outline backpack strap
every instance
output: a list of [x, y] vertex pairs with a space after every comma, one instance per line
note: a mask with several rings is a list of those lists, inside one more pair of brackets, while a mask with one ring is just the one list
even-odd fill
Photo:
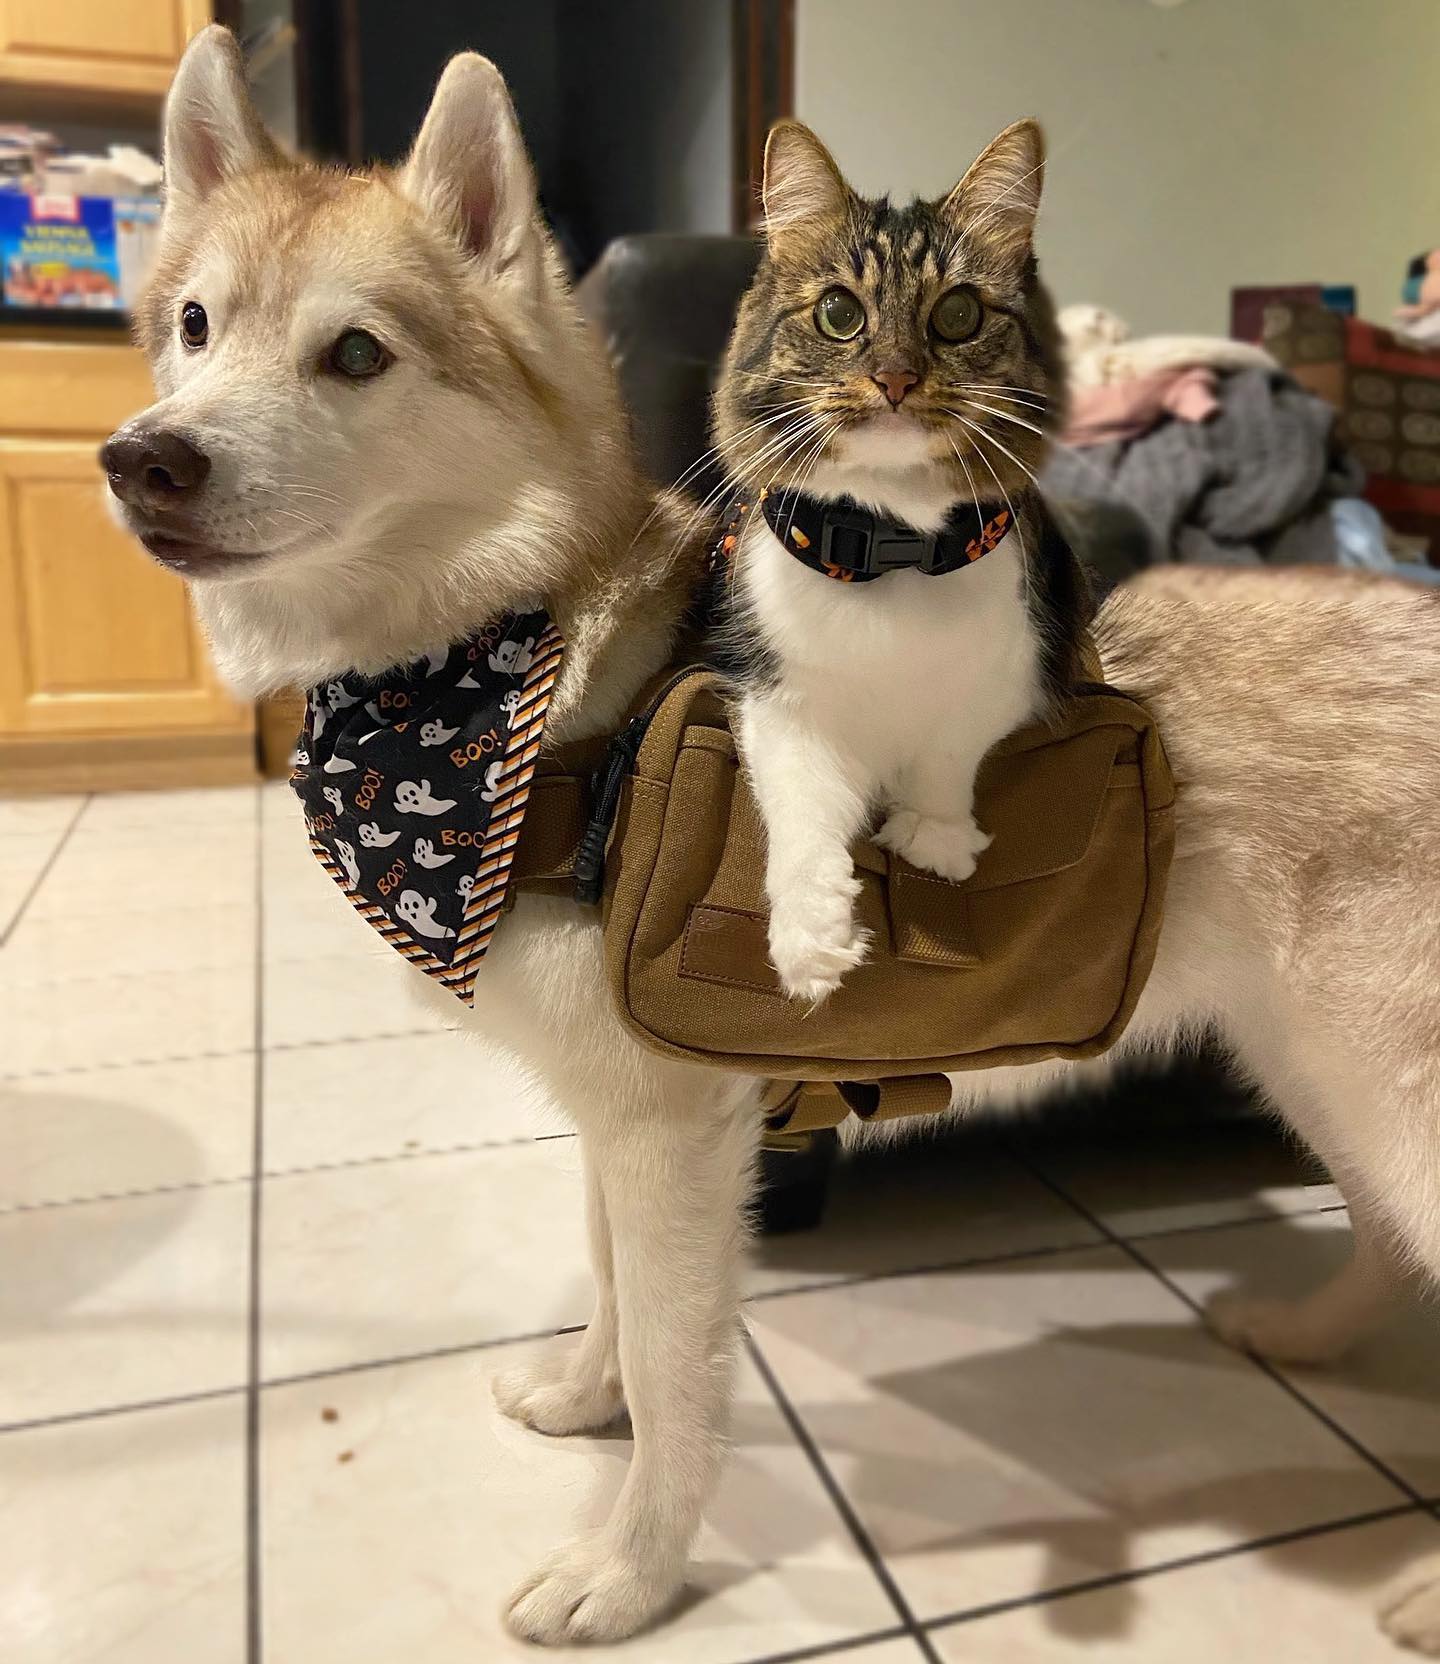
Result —
[[1081, 632], [1078, 644], [1078, 667], [1081, 681], [1096, 686], [1105, 686], [1104, 669], [1092, 634], [1088, 628]]
[[853, 1113], [862, 1121], [871, 1122], [938, 1113], [950, 1107], [953, 1087], [944, 1074], [926, 1074], [867, 1082], [771, 1081], [762, 1093], [761, 1102], [767, 1134], [798, 1134], [836, 1126]]

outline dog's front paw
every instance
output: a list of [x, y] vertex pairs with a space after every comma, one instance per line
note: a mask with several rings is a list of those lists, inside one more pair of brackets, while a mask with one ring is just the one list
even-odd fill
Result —
[[683, 1579], [683, 1567], [647, 1571], [612, 1547], [604, 1529], [559, 1548], [513, 1593], [505, 1613], [506, 1626], [521, 1639], [545, 1645], [622, 1641], [659, 1618], [678, 1593]]
[[956, 883], [963, 882], [973, 874], [979, 857], [991, 842], [990, 836], [981, 830], [972, 816], [951, 820], [926, 817], [914, 811], [901, 809], [893, 812], [877, 834], [874, 841], [913, 865]]
[[1242, 1289], [1221, 1291], [1210, 1298], [1205, 1309], [1205, 1320], [1211, 1331], [1228, 1344], [1278, 1362], [1315, 1366], [1333, 1363], [1344, 1354], [1352, 1337], [1347, 1331], [1321, 1326], [1303, 1303], [1249, 1295]]
[[864, 961], [870, 934], [855, 921], [854, 902], [861, 886], [853, 874], [828, 886], [810, 885], [800, 892], [779, 898], [772, 907], [769, 935], [770, 957], [786, 995], [818, 1005], [837, 989], [846, 973]]
[[1428, 1558], [1411, 1567], [1394, 1582], [1382, 1597], [1379, 1604], [1380, 1627], [1396, 1643], [1424, 1656], [1440, 1658], [1440, 1558]]
[[568, 1354], [546, 1358], [502, 1372], [491, 1383], [496, 1404], [506, 1416], [541, 1433], [557, 1437], [593, 1432], [612, 1426], [626, 1414], [624, 1400], [618, 1381], [585, 1379], [576, 1372], [574, 1356]]

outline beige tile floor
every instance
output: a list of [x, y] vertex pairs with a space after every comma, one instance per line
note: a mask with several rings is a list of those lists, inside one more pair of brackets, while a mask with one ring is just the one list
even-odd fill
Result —
[[[502, 1595], [546, 1549], [605, 1510], [629, 1458], [623, 1437], [548, 1442], [499, 1419], [486, 1380], [519, 1351], [571, 1347], [588, 1305], [576, 1148], [544, 1104], [404, 1002], [398, 964], [348, 913], [305, 853], [285, 789], [0, 803], [0, 1659], [16, 1664], [475, 1664], [524, 1655], [496, 1623]], [[614, 1654], [664, 1664], [842, 1657], [864, 1664], [1201, 1664], [1366, 1664], [1395, 1657], [1370, 1616], [1374, 1590], [1411, 1558], [1440, 1548], [1440, 1326], [1418, 1310], [1336, 1374], [1268, 1370], [1213, 1343], [1195, 1317], [1208, 1291], [1239, 1279], [1298, 1289], [1338, 1262], [1347, 1232], [1337, 1197], [1276, 1140], [1243, 1126], [1113, 1140], [972, 1138], [841, 1167], [823, 1229], [761, 1245], [756, 1255], [733, 1461], [697, 1549], [692, 1589], [675, 1621]]]

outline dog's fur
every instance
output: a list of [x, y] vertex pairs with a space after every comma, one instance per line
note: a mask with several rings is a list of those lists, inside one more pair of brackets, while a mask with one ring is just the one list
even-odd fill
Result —
[[[165, 145], [170, 187], [161, 264], [142, 323], [162, 397], [129, 431], [183, 430], [212, 457], [212, 474], [186, 526], [217, 550], [271, 552], [206, 576], [202, 553], [187, 574], [222, 668], [242, 688], [277, 687], [408, 660], [521, 599], [545, 597], [573, 642], [553, 710], [553, 739], [604, 730], [670, 649], [693, 572], [676, 509], [641, 489], [600, 345], [583, 332], [535, 219], [528, 167], [499, 74], [473, 55], [451, 62], [409, 164], [395, 177], [305, 171], [278, 156], [248, 109], [234, 42], [212, 29], [191, 43], [170, 98]], [[1230, 1296], [1213, 1313], [1221, 1334], [1280, 1358], [1333, 1357], [1382, 1316], [1404, 1269], [1440, 1274], [1440, 898], [1440, 761], [1440, 603], [1430, 593], [1343, 573], [1221, 574], [1173, 570], [1146, 577], [1110, 600], [1097, 627], [1109, 678], [1153, 701], [1179, 780], [1179, 843], [1160, 954], [1126, 1047], [1165, 1046], [1214, 1025], [1288, 1121], [1329, 1163], [1355, 1211], [1355, 1259], [1333, 1283], [1293, 1306]], [[608, 1011], [594, 918], [565, 902], [523, 897], [502, 925], [481, 977], [474, 1030], [514, 1054], [578, 1124], [586, 1157], [597, 1313], [575, 1351], [495, 1383], [505, 1412], [551, 1435], [594, 1429], [630, 1409], [636, 1449], [611, 1519], [549, 1559], [514, 1593], [507, 1622], [540, 1642], [622, 1638], [661, 1614], [682, 1584], [688, 1551], [721, 1462], [739, 1317], [738, 1268], [758, 1125], [753, 1082], [657, 1059], [633, 1043]], [[327, 341], [358, 322], [390, 346], [396, 363], [373, 383], [332, 386], [315, 367]], [[1419, 1571], [1387, 1610], [1386, 1625], [1411, 1644], [1440, 1650], [1440, 1568]], [[1033, 1091], [1066, 1073], [1059, 1065], [961, 1081], [956, 1107]], [[210, 310], [211, 344], [186, 359], [175, 339], [180, 306], [189, 298]], [[455, 1013], [451, 998], [417, 975], [417, 991]]]

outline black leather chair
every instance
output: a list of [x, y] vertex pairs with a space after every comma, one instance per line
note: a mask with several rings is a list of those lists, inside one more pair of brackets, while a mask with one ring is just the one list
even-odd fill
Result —
[[738, 301], [753, 278], [759, 246], [749, 237], [657, 233], [616, 239], [577, 287], [577, 296], [588, 319], [603, 332], [618, 373], [639, 455], [650, 478], [664, 486], [684, 479], [690, 493], [701, 499], [720, 484], [720, 468], [709, 459], [709, 403], [717, 369], [732, 327]]

